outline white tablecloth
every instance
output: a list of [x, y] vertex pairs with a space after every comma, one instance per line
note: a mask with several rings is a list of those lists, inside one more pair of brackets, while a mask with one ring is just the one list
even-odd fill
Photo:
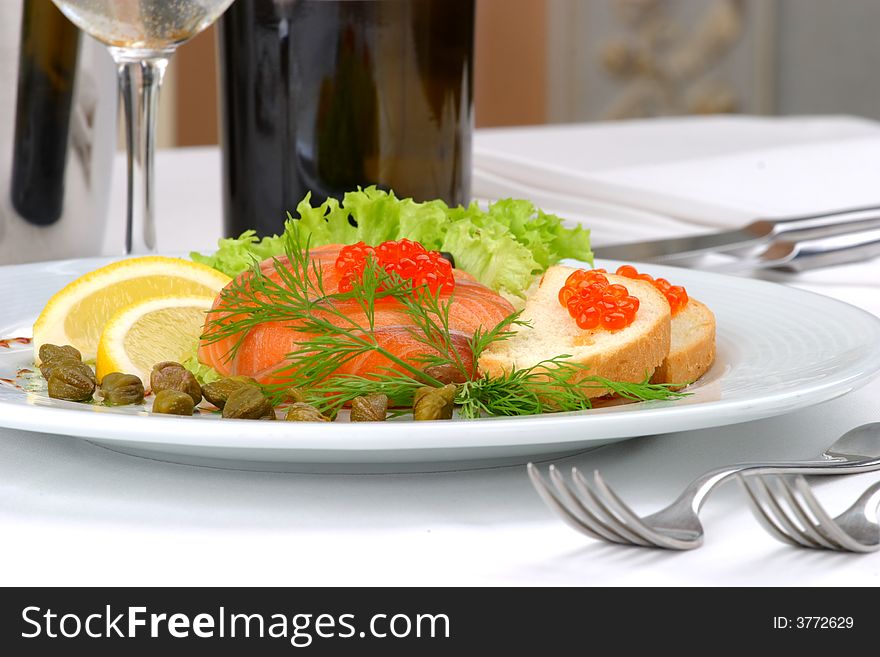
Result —
[[[880, 585], [880, 553], [866, 556], [798, 550], [778, 544], [754, 522], [737, 487], [731, 483], [711, 497], [702, 514], [708, 537], [702, 550], [678, 553], [619, 547], [587, 540], [566, 527], [548, 511], [534, 493], [521, 466], [445, 473], [394, 475], [291, 475], [190, 467], [124, 456], [73, 438], [0, 430], [0, 580], [5, 585], [68, 584], [123, 585], [468, 585]], [[638, 510], [648, 511], [670, 501], [692, 477], [711, 467], [744, 460], [810, 457], [855, 424], [877, 420], [880, 380], [852, 394], [792, 415], [720, 428], [635, 439], [572, 457], [561, 464], [600, 470]], [[804, 121], [684, 121], [552, 128], [562, 160], [566, 144], [590, 156], [570, 165], [601, 172], [605, 154], [609, 170], [718, 155], [812, 141], [869, 136], [879, 128], [867, 122], [829, 118]], [[220, 231], [219, 160], [216, 148], [162, 152], [158, 159], [159, 244], [161, 249], [210, 248]], [[862, 265], [788, 281], [828, 292], [877, 311], [880, 264]], [[478, 148], [541, 158], [549, 132], [536, 129], [484, 132], [477, 139]], [[819, 483], [818, 493], [834, 513], [845, 507], [877, 474]], [[112, 250], [121, 238], [119, 232], [107, 236], [107, 248]], [[116, 209], [122, 206], [122, 177], [118, 175]], [[624, 156], [620, 153], [621, 135], [630, 134]], [[627, 236], [637, 236], [638, 227], [627, 226]]]

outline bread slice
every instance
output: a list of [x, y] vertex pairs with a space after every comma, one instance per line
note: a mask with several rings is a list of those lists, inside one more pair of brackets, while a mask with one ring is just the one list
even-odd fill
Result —
[[[586, 330], [579, 328], [566, 309], [558, 302], [558, 293], [574, 269], [563, 266], [554, 266], [546, 271], [539, 284], [528, 296], [522, 316], [532, 326], [515, 328], [517, 334], [506, 340], [492, 344], [479, 358], [481, 372], [496, 376], [508, 371], [530, 367], [549, 359], [565, 354], [570, 355], [572, 361], [590, 366], [581, 377], [600, 376], [623, 382], [641, 382], [651, 375], [669, 354], [671, 329], [670, 307], [663, 295], [647, 282], [609, 275], [609, 282], [625, 285], [631, 294], [641, 301], [634, 322], [626, 328], [615, 331], [603, 329]], [[589, 397], [598, 397], [609, 393], [606, 389], [597, 387], [587, 392]]]
[[687, 384], [696, 380], [708, 371], [715, 359], [716, 351], [716, 323], [714, 315], [710, 309], [702, 303], [691, 298], [685, 307], [672, 318], [671, 327], [671, 342], [669, 354], [652, 376], [652, 383], [674, 383]]

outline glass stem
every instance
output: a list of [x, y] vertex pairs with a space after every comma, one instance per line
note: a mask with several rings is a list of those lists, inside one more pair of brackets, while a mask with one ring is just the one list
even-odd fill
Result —
[[126, 254], [140, 254], [154, 252], [156, 248], [156, 237], [154, 210], [154, 164], [156, 128], [159, 92], [168, 62], [168, 57], [162, 54], [134, 59], [125, 58], [125, 53], [110, 48], [118, 67], [119, 86], [124, 110], [126, 145], [127, 149], [127, 216], [125, 250]]

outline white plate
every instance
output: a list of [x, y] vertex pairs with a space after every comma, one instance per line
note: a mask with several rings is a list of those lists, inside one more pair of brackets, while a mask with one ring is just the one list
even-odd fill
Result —
[[[843, 395], [868, 381], [880, 368], [880, 319], [836, 300], [776, 284], [682, 269], [645, 265], [644, 270], [687, 286], [689, 293], [706, 303], [716, 313], [718, 328], [718, 358], [711, 371], [689, 390], [691, 396], [673, 402], [645, 402], [577, 412], [513, 418], [490, 418], [466, 421], [304, 424], [221, 420], [215, 416], [195, 418], [155, 417], [138, 410], [63, 402], [0, 383], [0, 426], [85, 438], [113, 449], [161, 459], [222, 466], [288, 470], [331, 469], [358, 471], [377, 469], [438, 469], [460, 466], [461, 462], [501, 463], [578, 450], [625, 438], [730, 424], [785, 413]], [[0, 337], [30, 335], [30, 327], [48, 298], [70, 280], [112, 260], [103, 258], [0, 267], [0, 293], [5, 309], [0, 320]], [[0, 378], [13, 379], [20, 368], [32, 366], [30, 347], [0, 348]]]

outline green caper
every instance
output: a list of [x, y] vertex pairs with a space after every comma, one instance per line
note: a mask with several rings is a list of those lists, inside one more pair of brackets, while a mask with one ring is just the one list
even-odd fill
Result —
[[100, 385], [104, 402], [109, 405], [124, 405], [139, 404], [143, 402], [145, 393], [143, 384], [140, 378], [135, 375], [114, 372], [104, 376]]
[[170, 389], [166, 389], [157, 393], [152, 405], [152, 412], [159, 414], [166, 414], [186, 416], [192, 416], [195, 405], [192, 398], [189, 394], [179, 391]]
[[81, 362], [81, 353], [75, 348], [69, 345], [59, 346], [51, 344], [45, 344], [40, 347], [38, 354], [40, 362], [40, 370], [44, 377], [48, 380], [51, 375], [52, 368], [56, 365], [63, 362]]
[[249, 385], [256, 386], [257, 382], [252, 377], [238, 375], [227, 377], [207, 384], [202, 387], [202, 393], [206, 400], [218, 408], [223, 409], [230, 394], [243, 385]]
[[57, 359], [55, 360], [42, 362], [39, 368], [42, 375], [48, 381], [51, 377], [52, 373], [56, 367], [65, 364], [81, 364], [82, 362], [78, 360], [68, 359]]
[[301, 388], [291, 387], [286, 389], [281, 396], [281, 401], [287, 403], [293, 403], [300, 402], [305, 403], [307, 398], [305, 394]]
[[226, 418], [249, 419], [275, 419], [274, 409], [271, 403], [263, 394], [259, 388], [251, 385], [242, 385], [233, 391], [228, 397], [223, 407], [222, 417]]
[[457, 390], [455, 384], [448, 384], [440, 388], [426, 387], [420, 388], [415, 392], [413, 407], [413, 420], [444, 420], [451, 419], [453, 413], [454, 401]]
[[332, 420], [318, 411], [315, 407], [303, 402], [294, 402], [288, 409], [285, 418], [286, 421], [312, 422], [329, 422]]
[[51, 398], [72, 401], [86, 401], [91, 399], [96, 387], [96, 380], [93, 372], [90, 367], [79, 361], [63, 361], [58, 363], [53, 367], [48, 383], [48, 393]]
[[377, 394], [363, 395], [352, 400], [351, 406], [350, 421], [355, 422], [385, 421], [387, 416], [388, 398], [385, 394]]
[[194, 404], [198, 404], [202, 398], [202, 391], [201, 387], [193, 374], [179, 363], [170, 361], [166, 361], [154, 365], [151, 373], [150, 380], [151, 389], [156, 393], [165, 390], [175, 390], [188, 394], [193, 400]]
[[431, 366], [424, 369], [425, 374], [444, 384], [448, 384], [452, 383], [459, 384], [464, 383], [467, 379], [463, 372], [451, 363], [446, 364]]
[[56, 360], [82, 360], [81, 352], [72, 346], [68, 345], [59, 346], [47, 343], [42, 345], [39, 349], [38, 355], [41, 362]]

